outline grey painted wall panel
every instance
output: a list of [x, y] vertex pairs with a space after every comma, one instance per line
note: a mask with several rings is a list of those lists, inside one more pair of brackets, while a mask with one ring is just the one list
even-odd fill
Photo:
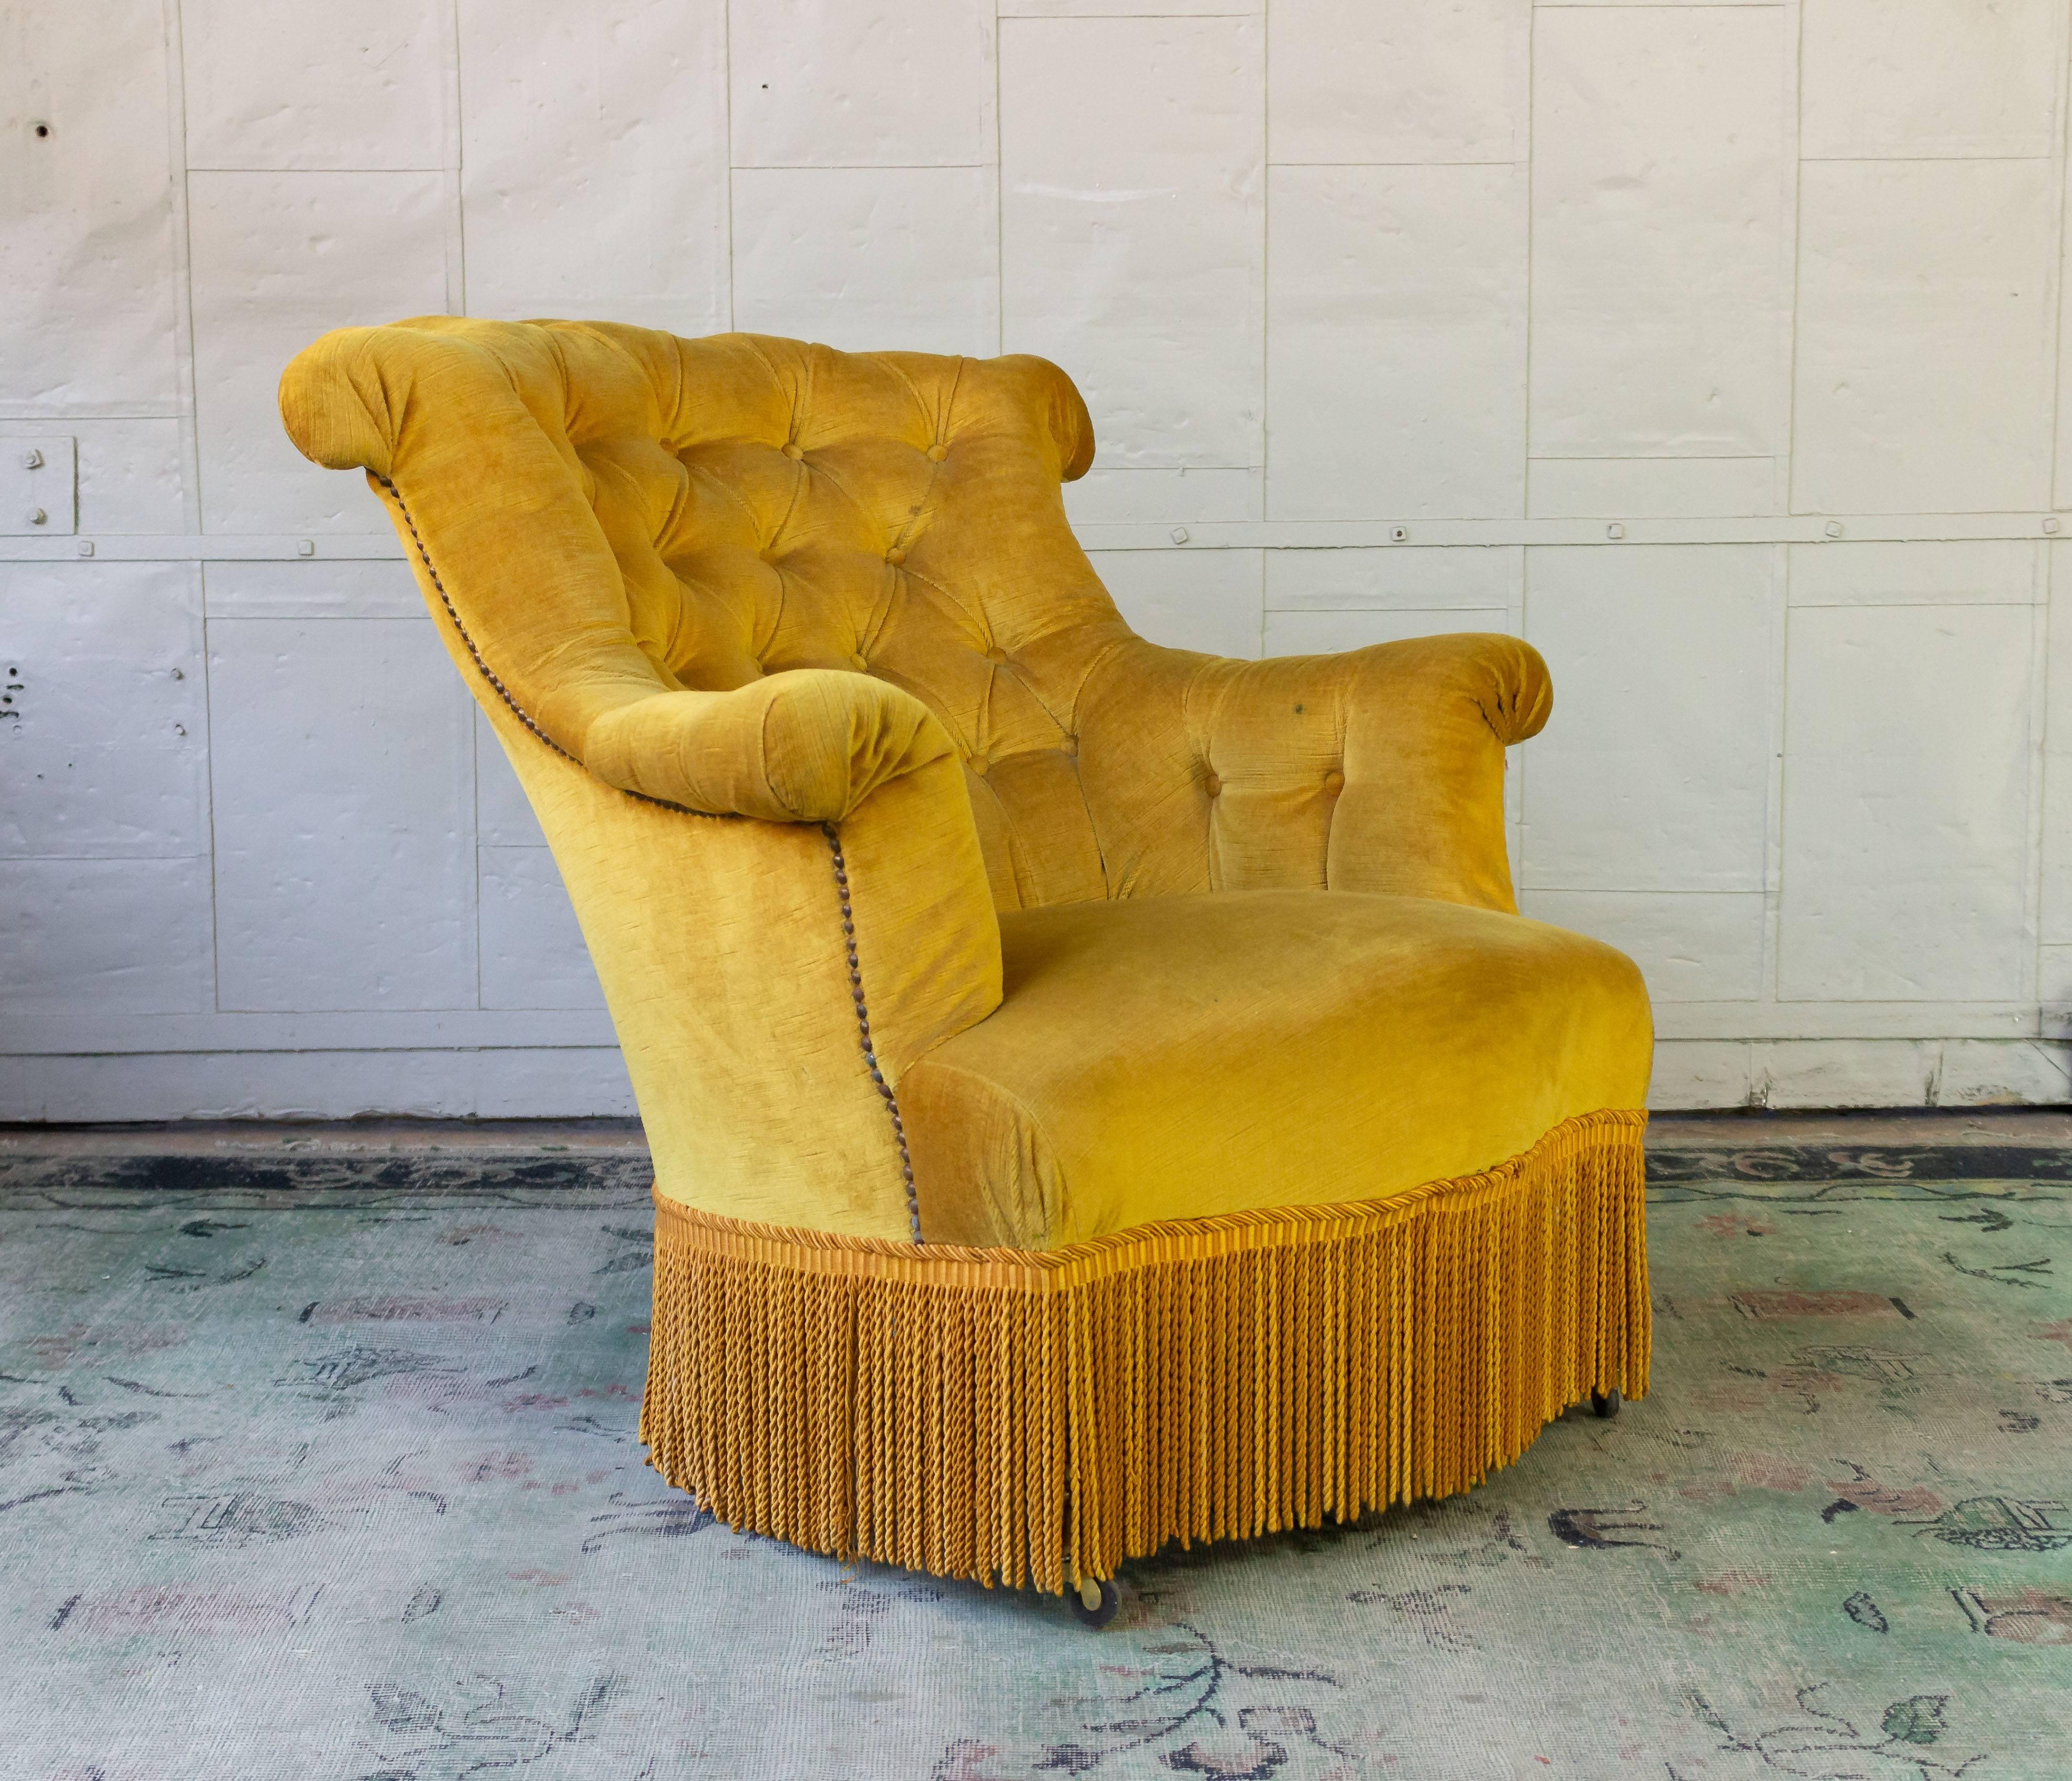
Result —
[[[1470, 627], [1522, 633], [1547, 652], [1556, 692], [1547, 733], [1511, 753], [1507, 808], [1526, 908], [1630, 949], [1655, 990], [1662, 1104], [2066, 1099], [2072, 1013], [2072, 583], [2055, 497], [2072, 511], [2072, 355], [2062, 351], [2067, 0], [1361, 5], [1352, 0], [931, 0], [892, 10], [838, 0], [378, 0], [343, 11], [225, 0], [14, 8], [0, 64], [0, 454], [40, 438], [76, 471], [45, 513], [0, 516], [0, 995], [9, 1008], [0, 1117], [626, 1111], [631, 1100], [571, 913], [515, 778], [450, 668], [380, 508], [360, 480], [306, 466], [279, 433], [274, 389], [286, 359], [325, 328], [430, 311], [595, 316], [698, 333], [740, 324], [864, 346], [1050, 355], [1087, 393], [1101, 455], [1066, 504], [1125, 613], [1159, 641], [1251, 656]], [[0, 498], [56, 475], [0, 462]]]

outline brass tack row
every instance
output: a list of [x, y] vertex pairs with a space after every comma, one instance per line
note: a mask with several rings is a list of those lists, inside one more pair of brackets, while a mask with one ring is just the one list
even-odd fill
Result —
[[831, 822], [820, 825], [829, 846], [840, 903], [841, 923], [852, 997], [857, 1020], [861, 1050], [871, 1080], [887, 1107], [898, 1151], [912, 1240], [918, 1246], [923, 1244], [916, 1185], [907, 1141], [894, 1092], [885, 1078], [875, 1052], [860, 969], [849, 881], [837, 828]]

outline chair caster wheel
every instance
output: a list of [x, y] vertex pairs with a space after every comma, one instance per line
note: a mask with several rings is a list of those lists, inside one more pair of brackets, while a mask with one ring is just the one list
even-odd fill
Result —
[[1120, 1607], [1120, 1594], [1112, 1580], [1084, 1579], [1066, 1593], [1074, 1616], [1083, 1625], [1092, 1630], [1104, 1629], [1115, 1617]]
[[1593, 1392], [1591, 1397], [1592, 1406], [1595, 1414], [1600, 1418], [1609, 1419], [1618, 1415], [1622, 1405], [1622, 1398], [1619, 1389], [1614, 1388], [1605, 1392]]

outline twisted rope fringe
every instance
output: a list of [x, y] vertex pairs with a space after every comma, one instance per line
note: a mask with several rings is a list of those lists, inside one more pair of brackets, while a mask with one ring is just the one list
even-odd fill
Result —
[[1594, 1390], [1646, 1391], [1651, 1325], [1645, 1248], [1642, 1112], [1606, 1111], [1564, 1121], [1524, 1154], [1492, 1170], [1362, 1205], [1266, 1210], [1148, 1226], [1051, 1252], [914, 1245], [736, 1221], [658, 1200], [653, 1336], [640, 1430], [654, 1466], [727, 1524], [838, 1557], [862, 1556], [911, 1569], [1056, 1592], [1178, 1540], [1186, 1544], [1354, 1519], [1367, 1509], [1461, 1491], [1518, 1457], [1546, 1422]]

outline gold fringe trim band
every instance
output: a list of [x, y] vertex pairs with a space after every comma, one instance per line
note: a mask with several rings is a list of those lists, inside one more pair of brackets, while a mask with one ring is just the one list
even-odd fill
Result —
[[1354, 1519], [1368, 1508], [1461, 1491], [1518, 1457], [1544, 1424], [1594, 1391], [1646, 1392], [1650, 1345], [1642, 1112], [1608, 1111], [1569, 1120], [1498, 1168], [1370, 1203], [1260, 1211], [1147, 1226], [1052, 1252], [912, 1245], [737, 1221], [658, 1200], [652, 1345], [639, 1433], [656, 1468], [727, 1524], [837, 1557], [862, 1556], [910, 1569], [1057, 1592], [1161, 1548]]

